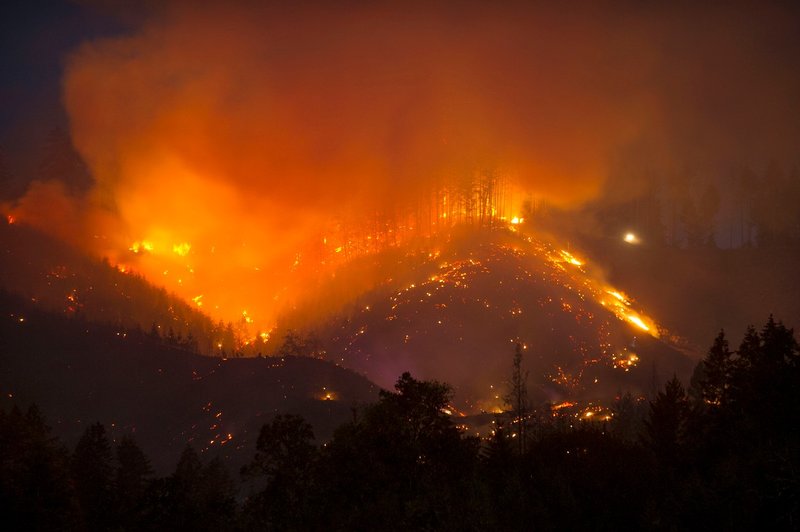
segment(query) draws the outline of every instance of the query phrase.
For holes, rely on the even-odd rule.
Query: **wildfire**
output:
[[[620,302],[627,305],[627,301],[625,297],[620,293],[616,291],[612,290],[606,290],[606,293],[610,295],[616,299]]]
[[[535,253],[544,256],[553,265],[567,275],[567,280],[558,275],[554,279],[568,288],[581,294],[589,294],[599,303],[613,312],[618,319],[625,321],[654,337],[660,337],[654,321],[631,309],[631,300],[620,291],[603,283],[592,275],[583,267],[587,265],[585,260],[579,259],[567,250],[561,249],[556,252],[549,245],[530,236],[525,236],[526,241],[531,244]],[[578,268],[567,271],[561,264],[565,262]]]
[[[184,243],[177,244],[173,245],[173,252],[178,255],[184,257],[190,252],[191,246],[189,243],[184,242]]]
[[[233,349],[265,344],[270,338],[259,331],[274,331],[282,312],[299,308],[317,296],[313,293],[329,279],[335,279],[341,268],[368,255],[375,255],[408,244],[409,250],[432,261],[438,261],[451,232],[461,227],[504,229],[520,240],[515,249],[529,245],[525,252],[543,258],[553,266],[552,280],[584,298],[594,299],[610,310],[616,317],[649,334],[657,336],[655,324],[638,309],[634,310],[630,299],[621,292],[601,282],[593,273],[584,258],[563,246],[550,244],[527,234],[532,228],[521,214],[505,217],[510,212],[520,212],[521,204],[510,199],[524,197],[512,182],[497,179],[492,196],[461,197],[445,187],[431,195],[429,206],[423,202],[412,211],[391,216],[356,214],[324,221],[295,218],[293,224],[318,224],[312,237],[273,243],[271,237],[275,232],[252,230],[244,222],[241,231],[231,232],[218,240],[219,232],[214,224],[215,216],[232,209],[232,201],[223,190],[213,189],[202,191],[218,199],[219,212],[210,206],[208,222],[190,223],[191,216],[171,223],[168,208],[155,211],[153,217],[142,224],[140,234],[147,237],[135,241],[126,247],[135,257],[118,251],[109,255],[118,257],[117,268],[123,272],[135,270],[149,279],[173,291],[214,318],[234,324],[237,341]],[[434,286],[428,286],[423,297],[431,297],[437,284],[467,288],[467,267],[486,268],[477,261],[467,259],[443,265],[440,271],[426,276]],[[381,283],[381,273],[358,277],[348,287],[347,294],[336,293],[337,304],[343,309],[343,298],[353,298]],[[182,167],[170,168],[178,182],[193,183],[200,178]],[[527,312],[521,304],[503,310],[516,320]],[[276,230],[290,227],[285,219]],[[578,309],[568,305],[567,312],[578,313]],[[434,323],[441,327],[447,320],[437,319]],[[416,283],[409,283],[406,290],[414,290]],[[484,301],[487,309],[493,303]],[[300,234],[310,233],[305,227]],[[404,337],[409,342],[413,334]]]
[[[622,353],[624,354],[614,355],[612,358],[613,367],[624,370],[626,372],[632,368],[637,366],[639,359],[638,355],[634,353]]]
[[[584,265],[584,263],[573,256],[572,254],[565,250],[561,250],[560,253],[565,261],[571,264],[579,267]]]
[[[154,252],[154,247],[152,243],[148,241],[135,241],[129,248],[129,250],[136,254],[148,252]]]
[[[627,315],[628,322],[629,321],[641,329],[647,332],[650,332],[650,327],[644,323],[644,321],[638,316],[634,314]]]

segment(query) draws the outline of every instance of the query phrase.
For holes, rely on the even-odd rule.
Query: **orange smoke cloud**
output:
[[[205,310],[230,320],[245,310],[269,324],[280,306],[295,299],[293,270],[308,242],[323,239],[334,221],[353,212],[371,213],[414,201],[437,181],[495,165],[530,189],[560,202],[579,201],[593,195],[602,177],[608,131],[630,133],[614,124],[614,108],[600,109],[585,92],[568,92],[581,68],[576,53],[551,57],[536,50],[515,50],[516,44],[530,38],[527,25],[489,19],[487,28],[473,28],[474,20],[450,22],[450,13],[433,13],[430,19],[373,8],[334,12],[322,7],[298,11],[250,7],[181,7],[163,12],[134,36],[89,43],[72,55],[65,78],[65,98],[74,142],[98,181],[93,200],[119,216],[107,253],[120,262],[131,261],[150,278],[192,299],[204,294]],[[128,249],[134,241],[147,241],[151,249],[132,258]],[[555,60],[567,73],[567,79],[551,78],[547,73]],[[592,39],[574,27],[567,39],[581,37],[583,47]],[[190,246],[184,254],[172,253],[181,245]],[[593,130],[605,130],[600,144]]]
[[[353,213],[400,211],[454,176],[494,169],[515,182],[515,188],[563,205],[580,203],[597,195],[617,149],[639,139],[644,131],[664,118],[651,87],[660,62],[655,46],[645,45],[653,24],[637,26],[611,10],[567,14],[513,3],[493,8],[477,3],[430,6],[411,3],[403,10],[372,4],[265,7],[244,3],[175,3],[156,13],[135,34],[87,43],[70,56],[63,91],[74,143],[98,182],[76,217],[79,238],[101,232],[102,252],[197,302],[215,316],[235,320],[245,310],[262,324],[271,324],[280,308],[313,287],[297,271],[316,271],[318,262],[337,253],[325,234]],[[147,241],[152,249],[143,253],[129,251],[132,243]]]

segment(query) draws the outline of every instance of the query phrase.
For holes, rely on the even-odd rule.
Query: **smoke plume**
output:
[[[311,255],[307,242],[333,247],[327,234],[356,213],[394,212],[408,208],[443,182],[476,172],[494,171],[513,181],[515,190],[537,195],[562,206],[578,205],[597,196],[616,161],[635,150],[637,157],[665,165],[687,160],[720,161],[744,152],[753,157],[785,157],[800,137],[798,68],[786,68],[799,57],[796,18],[781,7],[765,6],[756,14],[737,6],[663,8],[639,4],[556,9],[545,4],[464,2],[347,2],[343,3],[175,2],[154,10],[132,34],[85,43],[68,58],[63,85],[73,141],[97,183],[87,198],[39,201],[60,191],[39,183],[21,203],[22,217],[135,269],[227,320],[247,312],[266,324],[309,286],[298,274]]]

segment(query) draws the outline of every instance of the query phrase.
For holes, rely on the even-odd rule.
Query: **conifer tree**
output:
[[[136,443],[132,436],[124,435],[117,447],[116,452],[118,466],[115,471],[113,484],[114,498],[119,514],[120,523],[124,525],[133,525],[139,522],[143,501],[148,485],[149,478],[152,474],[152,469],[149,460]]]
[[[513,428],[518,438],[517,447],[520,455],[524,454],[526,444],[529,403],[527,389],[527,385],[528,371],[523,371],[522,364],[522,347],[518,342],[515,347],[515,352],[513,360],[513,367],[508,392],[504,398],[507,403],[511,405],[513,414]]]
[[[688,403],[685,391],[678,377],[674,376],[667,382],[663,391],[659,391],[654,401],[651,402],[649,417],[645,422],[646,436],[646,441],[660,463],[668,467],[673,467],[678,462],[679,452],[685,440],[688,415]]]
[[[87,528],[97,530],[108,528],[112,519],[112,490],[113,460],[111,445],[107,437],[105,427],[98,422],[88,427],[77,444],[72,459],[71,469],[80,508]]]

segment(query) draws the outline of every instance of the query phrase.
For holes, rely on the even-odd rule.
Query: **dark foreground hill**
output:
[[[90,423],[101,421],[114,439],[131,432],[160,471],[172,468],[187,442],[206,454],[220,454],[235,468],[252,455],[260,426],[278,413],[299,413],[311,422],[319,439],[327,439],[334,428],[350,418],[352,406],[376,400],[378,388],[361,376],[325,361],[308,358],[274,358],[226,359],[204,357],[163,343],[161,339],[138,330],[94,323],[43,310],[15,296],[0,291],[0,401],[7,409],[13,402],[22,406],[36,402],[46,414],[55,433],[71,446]]]

